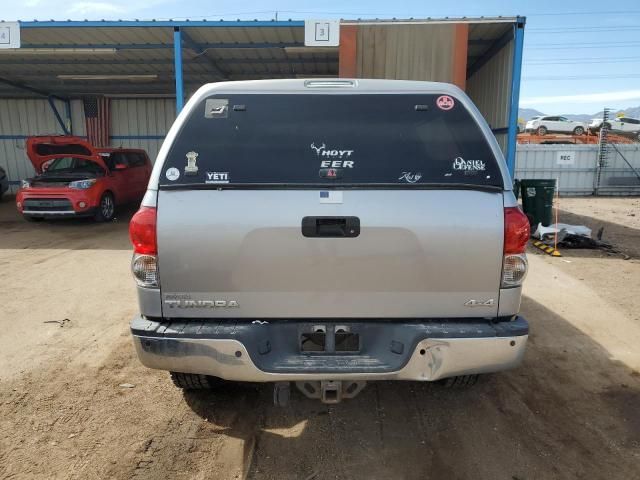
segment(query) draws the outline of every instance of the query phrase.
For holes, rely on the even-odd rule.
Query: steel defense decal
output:
[[[484,161],[480,160],[465,160],[461,157],[457,157],[453,162],[453,170],[476,172],[477,171],[483,171],[486,169],[486,165]]]

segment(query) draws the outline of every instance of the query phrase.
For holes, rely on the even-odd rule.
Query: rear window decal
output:
[[[310,148],[315,151],[317,156],[323,158],[329,158],[333,159],[337,158],[341,159],[345,158],[349,158],[354,152],[354,150],[344,149],[335,149],[327,148],[326,144],[322,143],[317,146],[315,142],[310,144]]]
[[[419,181],[422,177],[422,174],[418,172],[419,173],[407,172],[403,172],[401,176],[397,179],[402,181],[403,180],[409,183],[415,183]]]
[[[173,167],[166,170],[166,178],[170,181],[174,181],[178,180],[180,176],[180,172],[177,168]]]
[[[228,106],[229,102],[228,99],[213,98],[211,99],[206,99],[205,104],[205,110],[204,114],[205,118],[211,119],[216,118],[228,118]]]
[[[210,184],[224,184],[229,183],[229,172],[206,172],[206,178],[205,183]]]
[[[186,154],[187,163],[184,170],[186,175],[197,175],[198,171],[198,168],[196,164],[197,158],[199,154],[193,151],[191,151]]]
[[[453,162],[453,170],[472,171],[474,172],[479,171],[485,171],[486,165],[484,161],[480,160],[465,160],[461,157],[457,157]]]
[[[354,168],[354,161],[348,160],[322,160],[320,166],[322,168]]]
[[[447,95],[443,95],[438,97],[436,101],[436,105],[442,110],[446,111],[450,110],[454,107],[455,103],[454,99],[451,97]]]

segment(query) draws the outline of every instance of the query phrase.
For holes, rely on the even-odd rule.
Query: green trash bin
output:
[[[553,202],[556,186],[556,179],[521,179],[520,184],[523,209],[529,220],[531,225],[535,228],[540,222],[544,226],[548,226],[552,224],[552,214]]]

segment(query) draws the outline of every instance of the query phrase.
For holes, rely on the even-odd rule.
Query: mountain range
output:
[[[558,115],[565,117],[570,120],[585,122],[589,122],[594,118],[602,118],[603,111],[592,114],[568,114]],[[534,116],[543,116],[548,114],[531,108],[519,108],[519,118],[527,121]],[[610,113],[613,118],[619,113],[623,113],[625,116],[635,118],[640,118],[640,106],[638,106]]]

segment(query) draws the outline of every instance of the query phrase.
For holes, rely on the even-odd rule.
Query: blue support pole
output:
[[[512,179],[515,173],[515,168],[517,141],[517,127],[522,64],[524,40],[524,33],[525,17],[518,17],[517,22],[514,26],[515,30],[514,35],[514,47],[511,88],[511,97],[509,115],[507,153],[507,165]]]
[[[182,58],[182,41],[181,32],[179,27],[174,27],[174,58],[175,80],[176,106],[176,115],[180,113],[184,105],[184,86],[183,81]]]
[[[70,133],[66,124],[62,118],[56,107],[54,99],[54,97],[48,95],[47,99],[56,119],[59,124],[65,135],[69,135]]]

